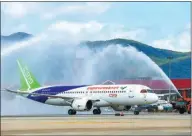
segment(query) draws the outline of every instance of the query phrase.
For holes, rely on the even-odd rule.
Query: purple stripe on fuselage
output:
[[[86,85],[81,85],[79,86],[54,86],[40,89],[34,92],[35,93],[41,94],[56,95],[63,92],[78,88],[88,86]],[[29,95],[27,98],[31,99],[35,101],[42,102],[40,103],[45,103],[45,101],[49,98],[46,96],[35,96]]]

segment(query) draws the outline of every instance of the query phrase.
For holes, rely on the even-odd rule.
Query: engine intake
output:
[[[124,106],[124,109],[127,111],[131,109],[131,106],[127,105],[128,106]]]
[[[91,100],[85,99],[75,99],[72,103],[72,105],[71,105],[74,110],[79,111],[88,111],[92,109],[93,104]]]

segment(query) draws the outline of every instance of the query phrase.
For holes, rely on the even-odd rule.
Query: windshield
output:
[[[155,93],[150,89],[143,89],[139,92],[142,93]]]
[[[150,89],[147,89],[147,92],[150,93],[154,93],[154,91]]]

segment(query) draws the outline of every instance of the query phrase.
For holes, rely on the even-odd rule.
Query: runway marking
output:
[[[59,135],[57,134],[64,135],[90,135],[94,134],[101,135],[115,135],[119,134],[128,135],[132,135],[136,134],[140,135],[144,134],[149,135],[155,135],[164,133],[165,134],[180,134],[186,133],[184,134],[190,133],[190,116],[181,115],[175,116],[171,115],[163,116],[151,116],[149,113],[149,116],[110,116],[97,116],[81,117],[77,116],[63,117],[37,117],[39,118],[34,117],[24,118],[20,117],[16,119],[14,118],[9,119],[1,117],[1,124],[2,128],[1,131],[1,135],[40,135]],[[182,120],[178,120],[178,118],[183,118]],[[174,121],[173,116],[175,119]]]
[[[173,126],[167,127],[152,127],[154,128],[148,127],[135,127],[133,126],[128,128],[126,127],[120,127],[122,128],[116,127],[109,127],[112,129],[106,128],[97,128],[93,127],[89,128],[60,128],[51,129],[49,128],[35,129],[31,129],[25,130],[27,129],[21,130],[2,130],[1,133],[26,133],[24,134],[31,132],[39,133],[43,133],[47,132],[45,133],[56,132],[86,132],[84,131],[88,132],[99,131],[97,130],[102,131],[107,131],[105,132],[110,131],[108,132],[115,131],[122,131],[127,130],[125,131],[140,130],[145,130],[143,131],[150,130],[178,130],[189,131],[190,133],[190,127],[171,127]]]
[[[58,121],[59,122],[52,121],[54,122],[42,122],[40,123],[47,124],[55,124],[53,123],[60,124],[102,124],[100,123],[105,124],[117,124],[121,123],[125,124],[130,123],[135,123],[133,122],[106,122],[102,121],[104,122],[89,121],[79,121],[81,122],[77,121],[78,122],[75,121],[71,122],[73,121],[68,122],[64,122]]]

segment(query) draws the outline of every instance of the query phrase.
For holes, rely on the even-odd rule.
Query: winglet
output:
[[[28,66],[24,66],[21,61],[21,60],[18,59],[17,62],[19,68],[20,76],[20,80],[21,86],[20,91],[26,91],[37,88],[41,87],[40,85],[33,75],[29,70],[27,67]]]

